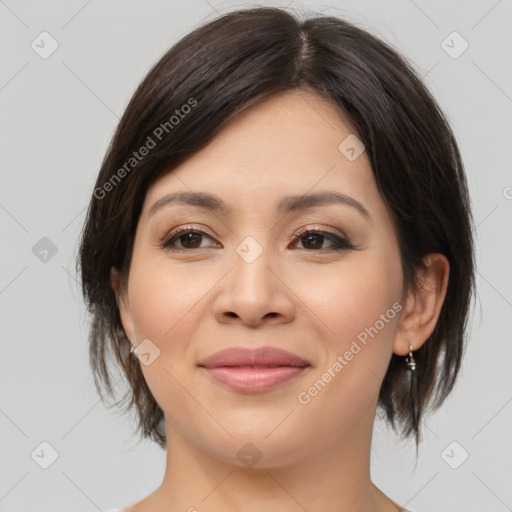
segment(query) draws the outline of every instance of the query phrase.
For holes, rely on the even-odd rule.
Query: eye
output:
[[[304,249],[317,251],[321,249],[326,240],[332,244],[332,247],[327,249],[338,251],[350,249],[354,248],[347,240],[333,233],[320,230],[314,227],[307,226],[294,235],[294,239],[296,239],[303,244]],[[189,226],[184,226],[171,231],[161,244],[163,248],[171,250],[180,250],[184,251],[189,250],[201,249],[210,246],[201,246],[201,243],[205,237],[213,241],[213,238],[201,230],[193,229]],[[181,247],[175,245],[179,242]]]
[[[184,226],[184,227],[174,230],[168,235],[162,245],[163,248],[175,250],[185,250],[190,249],[190,250],[203,248],[200,242],[205,237],[212,240],[214,239],[202,231]],[[182,247],[176,247],[175,244],[177,240],[181,243]]]
[[[335,246],[330,249],[337,251],[350,249],[354,247],[345,239],[330,232],[323,231],[313,227],[306,227],[299,231],[295,236],[305,247],[307,249],[317,250],[322,248],[323,242],[326,240],[330,241]]]

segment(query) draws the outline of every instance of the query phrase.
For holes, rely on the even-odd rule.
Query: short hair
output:
[[[236,115],[276,94],[288,91],[309,90],[326,99],[351,126],[364,145],[378,189],[391,214],[399,243],[404,290],[417,290],[415,271],[424,266],[423,257],[432,252],[444,253],[451,266],[445,299],[436,326],[426,342],[414,354],[417,365],[410,383],[403,359],[393,353],[379,392],[378,405],[396,433],[398,424],[403,438],[415,435],[417,449],[421,436],[420,420],[427,408],[438,409],[456,383],[466,342],[468,313],[474,286],[474,227],[463,164],[456,141],[444,114],[408,61],[385,42],[346,21],[333,16],[314,15],[301,21],[294,13],[278,8],[261,7],[232,11],[202,25],[183,37],[152,67],[134,93],[116,129],[101,166],[82,231],[77,266],[80,272],[83,295],[92,319],[89,340],[89,357],[97,390],[115,396],[109,361],[111,355],[130,388],[117,404],[136,411],[139,434],[166,447],[165,416],[146,383],[139,362],[130,355],[130,344],[122,326],[115,293],[110,282],[111,267],[120,270],[121,288],[126,285],[137,224],[148,187],[159,177],[174,170],[185,158],[204,147]],[[150,140],[158,143],[142,156],[138,150],[150,146]]]

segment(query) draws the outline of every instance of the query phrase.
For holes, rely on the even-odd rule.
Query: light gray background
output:
[[[137,443],[130,419],[117,416],[101,404],[92,384],[87,351],[87,319],[73,268],[77,241],[100,163],[118,121],[135,88],[154,62],[177,40],[203,22],[229,10],[250,5],[285,5],[290,2],[243,3],[197,0],[184,2],[158,1],[26,1],[0,0],[1,63],[0,82],[2,184],[0,192],[0,220],[2,231],[0,294],[1,321],[0,394],[0,511],[106,511],[139,500],[159,485],[165,466],[165,452],[150,442]],[[290,5],[299,12],[309,9],[345,17],[392,44],[414,63],[451,121],[465,161],[478,231],[477,248],[477,302],[472,314],[471,337],[461,377],[456,390],[440,412],[429,418],[416,471],[413,442],[402,442],[378,420],[375,429],[372,466],[373,481],[395,500],[417,512],[500,512],[512,509],[512,420],[512,320],[512,235],[512,142],[511,0],[451,1],[418,0],[313,2],[301,3],[297,0]],[[48,31],[60,46],[45,60],[30,47],[42,31]],[[467,50],[455,60],[440,45],[455,30],[470,44]],[[44,263],[31,250],[42,237],[50,238],[58,252]],[[48,470],[38,465],[50,461],[51,451],[41,443],[48,442],[59,454]],[[462,41],[447,42],[457,50]],[[465,451],[470,455],[456,470],[462,459]]]

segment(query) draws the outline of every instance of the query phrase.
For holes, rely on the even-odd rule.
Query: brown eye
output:
[[[321,249],[337,251],[354,248],[347,240],[332,233],[323,231],[316,229],[307,228],[295,237],[302,244],[302,248],[309,251],[320,251]],[[161,245],[164,248],[170,250],[179,250],[183,251],[200,249],[212,246],[200,246],[205,238],[213,240],[212,237],[200,230],[187,228],[183,228],[178,230],[174,230]],[[326,241],[331,243],[331,247],[323,247]]]
[[[198,230],[193,230],[188,229],[184,230],[181,230],[172,234],[162,245],[163,248],[167,248],[180,250],[184,250],[188,249],[192,250],[201,248],[201,242],[204,237],[212,239],[210,236],[203,232]],[[175,244],[178,240],[182,247],[176,247]]]
[[[324,241],[326,237],[322,234],[318,233],[316,234],[311,234],[305,235],[301,237],[301,241],[304,247],[310,249],[321,249]]]
[[[297,238],[302,244],[305,249],[312,250],[320,250],[326,239],[334,245],[326,249],[339,250],[344,250],[352,248],[352,246],[347,240],[332,233],[322,231],[315,229],[305,229]]]

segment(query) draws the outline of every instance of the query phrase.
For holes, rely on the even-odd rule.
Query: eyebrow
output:
[[[369,211],[359,202],[351,197],[341,193],[335,192],[323,192],[319,193],[305,195],[287,196],[282,198],[277,205],[277,212],[283,214],[306,209],[316,206],[326,206],[332,204],[341,204],[350,206],[357,210],[368,222],[371,218]],[[151,207],[149,211],[150,216],[154,214],[162,208],[171,204],[180,204],[196,206],[207,210],[221,213],[225,215],[231,215],[234,210],[218,197],[207,193],[199,192],[175,192],[164,196],[155,202]]]

